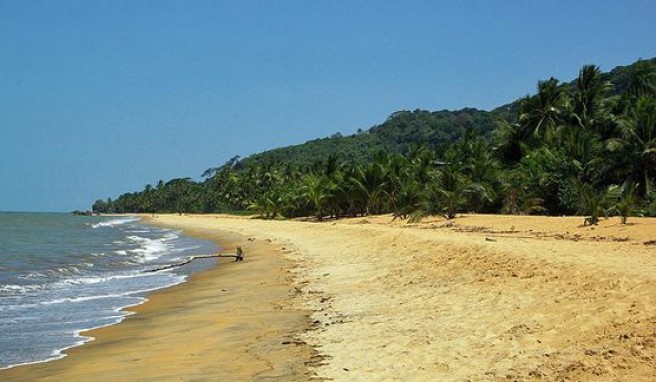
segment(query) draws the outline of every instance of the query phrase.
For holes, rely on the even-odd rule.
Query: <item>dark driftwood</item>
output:
[[[188,257],[187,259],[181,262],[164,266],[162,267],[143,271],[146,272],[156,272],[170,269],[182,266],[190,263],[195,260],[205,258],[219,258],[230,257],[235,258],[235,261],[243,261],[244,255],[243,257],[243,253],[231,254],[221,254],[223,253],[204,255],[197,255]]]

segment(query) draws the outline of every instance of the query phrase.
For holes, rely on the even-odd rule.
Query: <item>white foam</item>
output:
[[[92,228],[109,227],[126,224],[128,223],[135,222],[140,220],[140,218],[136,217],[124,217],[122,218],[118,218],[105,221],[97,223],[91,225]]]
[[[160,272],[142,272],[144,267],[135,263],[145,263],[159,258],[167,263],[174,261],[179,252],[189,251],[202,247],[181,238],[181,231],[150,227],[144,228],[134,223],[140,219],[135,217],[106,217],[86,226],[95,229],[97,234],[117,230],[121,238],[113,242],[115,235],[105,243],[106,249],[101,246],[88,255],[97,259],[83,258],[76,262],[77,266],[53,263],[50,270],[40,270],[17,276],[20,280],[10,285],[0,285],[0,298],[6,296],[0,310],[16,310],[10,314],[0,313],[8,318],[20,317],[20,326],[35,323],[46,328],[43,317],[60,313],[67,318],[66,331],[76,328],[85,328],[75,331],[70,341],[65,333],[62,342],[55,342],[29,356],[42,359],[23,363],[16,357],[17,364],[35,364],[64,357],[63,351],[94,339],[79,333],[89,330],[88,326],[103,327],[118,323],[133,312],[124,310],[128,307],[141,304],[146,301],[145,295],[149,292],[185,282],[188,276],[177,274],[171,269]],[[3,320],[1,332],[6,327],[11,321]],[[91,308],[96,305],[103,309],[96,312]],[[0,370],[18,365],[6,366],[0,363]],[[99,272],[90,272],[95,265]],[[60,344],[65,345],[58,349],[51,350]],[[86,314],[76,315],[77,310]],[[133,265],[125,267],[126,261]],[[40,293],[31,293],[37,289]],[[24,281],[27,285],[20,285]],[[114,271],[107,272],[108,268]]]
[[[88,284],[96,284],[109,281],[122,279],[126,279],[140,277],[148,277],[148,275],[137,271],[132,272],[134,273],[117,275],[101,276],[95,276],[79,277],[71,278],[59,281],[55,285]]]
[[[0,295],[2,295],[2,292],[8,293],[17,292],[28,292],[39,288],[33,285],[22,285],[6,284],[8,285],[4,285],[0,286]]]
[[[145,303],[149,300],[144,297],[140,297],[137,302],[127,303],[114,309],[117,315],[105,317],[107,319],[111,319],[108,323],[74,331],[74,337],[79,339],[72,344],[53,350],[50,357],[44,359],[13,364],[5,366],[0,365],[0,370],[10,369],[18,366],[43,363],[63,358],[67,355],[63,351],[80,346],[95,339],[94,337],[83,335],[80,333],[96,329],[107,327],[120,323],[128,316],[135,314],[125,309]],[[92,296],[87,297],[65,298],[51,301],[50,304],[69,302],[76,302],[99,298],[124,297],[139,293],[143,293],[166,288],[179,284],[185,281],[186,277],[182,276],[180,277],[172,278],[171,282],[161,286],[143,289],[141,290],[128,292],[118,295]],[[109,278],[122,278],[125,276],[113,276]]]
[[[55,299],[50,301],[46,301],[39,303],[42,305],[52,305],[64,303],[73,303],[82,302],[101,299],[126,297],[126,294],[113,294],[109,295],[86,296],[80,297],[70,297]]]
[[[173,233],[174,234],[166,234],[163,238],[157,239],[151,239],[139,236],[126,236],[127,239],[135,243],[139,244],[139,247],[128,251],[139,256],[138,262],[145,262],[154,260],[165,254],[171,252],[172,246],[168,243],[170,240],[178,238],[177,234]]]
[[[201,248],[201,246],[199,245],[194,245],[196,246],[185,247],[181,247],[171,250],[171,252],[178,253],[182,252],[189,251]]]

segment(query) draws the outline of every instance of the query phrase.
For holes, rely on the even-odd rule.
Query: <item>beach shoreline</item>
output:
[[[157,346],[168,343],[167,336],[182,331],[183,342],[191,342],[184,352],[173,355],[151,351],[141,339],[114,339],[99,332],[98,339],[52,365],[71,363],[94,369],[94,375],[108,380],[116,363],[130,368],[119,377],[128,380],[216,379],[233,380],[333,380],[337,381],[400,380],[554,380],[649,381],[656,371],[656,218],[632,218],[624,225],[616,218],[603,220],[596,226],[585,226],[582,217],[553,217],[462,214],[453,221],[434,216],[412,225],[386,215],[323,221],[277,221],[222,215],[158,215],[155,223],[200,237],[229,236],[231,245],[244,242],[245,262],[227,262],[187,283],[158,293],[135,315],[108,330],[142,337],[156,331]],[[230,326],[212,334],[221,340],[205,343],[206,331],[185,331],[198,325],[198,319],[241,308],[243,314],[230,316]],[[226,280],[236,294],[211,301],[223,287],[216,280]],[[218,370],[215,364],[224,344],[229,343],[228,362]],[[194,309],[180,310],[174,297],[188,294]],[[83,357],[105,352],[105,348],[124,353],[92,358],[92,364]],[[29,367],[23,376],[34,377],[37,367]],[[176,367],[147,367],[147,361]],[[126,354],[138,354],[150,352],[136,361]],[[199,317],[186,313],[198,309]],[[92,374],[67,374],[78,377]]]
[[[93,339],[79,346],[63,350],[64,358],[22,365],[0,370],[0,381],[47,380],[156,380],[217,378],[227,380],[271,380],[306,379],[308,370],[304,363],[314,353],[311,348],[296,341],[294,336],[307,328],[308,313],[294,308],[290,300],[288,270],[292,266],[276,245],[265,241],[250,241],[237,233],[174,223],[162,224],[153,216],[142,215],[142,223],[183,230],[186,235],[212,241],[229,253],[238,245],[243,247],[247,257],[244,262],[236,263],[230,258],[217,259],[219,265],[192,275],[186,282],[149,293],[145,303],[124,309],[132,313],[120,323],[80,333]]]

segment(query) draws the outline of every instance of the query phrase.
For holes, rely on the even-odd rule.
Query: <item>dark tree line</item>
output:
[[[266,218],[289,217],[314,215],[318,219],[384,213],[392,213],[399,218],[419,219],[427,215],[444,215],[450,218],[463,211],[521,214],[578,214],[587,216],[593,225],[601,215],[656,215],[656,193],[653,186],[656,173],[656,68],[653,61],[639,61],[623,74],[625,79],[619,91],[596,66],[584,66],[573,83],[563,83],[553,78],[538,83],[537,94],[525,97],[502,114],[494,130],[481,129],[475,119],[488,123],[486,115],[463,112],[452,118],[460,131],[437,141],[436,135],[446,134],[447,128],[430,127],[441,120],[422,112],[403,112],[390,116],[388,128],[375,138],[382,143],[358,159],[335,151],[309,165],[290,160],[241,160],[235,157],[222,166],[205,172],[203,181],[197,182],[187,178],[158,183],[155,187],[148,185],[143,191],[121,195],[117,200],[95,201],[93,210],[99,212],[224,212],[253,211]],[[386,150],[385,144],[404,149]]]

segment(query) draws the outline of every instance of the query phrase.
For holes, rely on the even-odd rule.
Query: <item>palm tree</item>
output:
[[[518,165],[512,170],[501,173],[504,186],[504,199],[502,212],[513,214],[526,214],[544,212],[543,203],[549,197],[554,198],[554,176],[560,161],[559,156],[544,146],[532,151],[522,159]]]
[[[609,91],[614,87],[609,81],[605,80],[599,67],[592,65],[586,65],[580,70],[579,75],[575,83],[575,90],[572,101],[572,116],[578,126],[584,128],[599,130],[601,124],[605,122],[609,117],[604,106],[603,101]]]
[[[303,179],[303,190],[306,197],[315,210],[315,215],[319,221],[323,220],[325,204],[330,192],[327,178],[321,175],[316,175],[308,174]]]
[[[435,170],[435,165],[436,159],[435,152],[424,146],[415,147],[411,148],[406,157],[407,176],[421,184],[428,184],[433,178]]]
[[[647,60],[640,60],[631,67],[629,71],[629,81],[627,89],[627,93],[634,98],[639,98],[643,96],[656,96],[656,65],[654,62]]]
[[[617,201],[613,207],[614,211],[620,215],[622,224],[627,224],[628,218],[634,211],[634,209],[637,203],[637,186],[635,182],[626,181],[619,187],[616,186],[609,189],[609,196]]]
[[[656,98],[644,96],[641,96],[631,108],[623,115],[618,118],[621,137],[609,140],[608,147],[611,150],[617,150],[622,149],[638,163],[638,171],[642,172],[643,186],[643,196],[649,195],[651,191],[650,184],[651,182],[650,171],[656,167]]]
[[[342,213],[350,215],[354,217],[359,214],[363,216],[366,212],[367,196],[361,189],[356,186],[352,180],[356,177],[356,173],[361,171],[360,167],[352,163],[344,163],[339,170],[340,177],[335,181],[333,193]]]
[[[194,191],[196,184],[191,178],[187,177],[181,178],[174,179],[166,183],[165,186],[168,190],[167,197],[167,202],[166,204],[168,208],[175,212],[181,213],[186,212],[192,212],[196,209],[194,208],[198,198]]]
[[[326,205],[332,217],[338,217],[347,203],[346,192],[346,188],[344,184],[344,177],[342,171],[344,165],[340,163],[336,154],[329,155],[325,164],[324,168],[320,170],[318,174],[324,176],[327,182],[327,187],[330,191],[330,192],[326,199]]]
[[[271,189],[262,194],[246,208],[258,212],[260,216],[266,219],[276,219],[283,209],[284,210],[290,204],[281,189]]]
[[[436,189],[438,197],[442,202],[442,209],[446,218],[449,219],[454,219],[456,214],[463,204],[465,193],[471,190],[471,182],[457,171],[446,171],[441,174],[440,181],[440,188]]]
[[[523,191],[522,187],[509,187],[506,191],[506,197],[504,201],[501,213],[516,215],[521,215],[546,212],[546,210],[543,206],[544,200],[540,198],[525,195],[522,191]]]
[[[584,225],[597,225],[602,214],[606,216],[608,212],[608,200],[609,194],[606,190],[600,191],[595,190],[590,184],[581,182],[574,179],[572,180],[574,188],[578,189],[580,194],[579,205],[579,213],[583,215],[590,215],[584,219]]]
[[[444,153],[444,165],[437,175],[426,186],[422,203],[420,208],[411,216],[411,221],[418,221],[426,216],[443,214],[447,219],[452,219],[456,217],[457,212],[463,207],[466,201],[466,194],[472,190],[472,182],[465,174],[464,167],[460,159],[461,152],[451,148]]]
[[[401,182],[392,201],[393,205],[393,215],[394,219],[399,218],[406,219],[414,213],[416,213],[421,207],[423,199],[423,187],[417,182],[406,178],[405,181]]]
[[[390,185],[389,176],[389,169],[379,162],[371,163],[364,167],[357,167],[350,181],[355,187],[358,190],[366,196],[366,210],[367,214],[381,212],[381,207],[385,200],[386,195],[388,195],[388,186]]]
[[[499,165],[498,161],[492,156],[492,152],[488,145],[481,139],[475,139],[475,140],[463,142],[461,150],[465,152],[464,167],[464,171],[469,177],[471,181],[470,189],[468,193],[469,205],[470,210],[478,212],[487,203],[492,202],[496,197],[496,186],[498,185]]]
[[[601,178],[605,170],[608,166],[607,162],[602,155],[604,147],[599,135],[595,132],[591,130],[581,128],[577,126],[566,126],[561,132],[562,149],[570,163],[577,171],[576,178],[590,182],[593,182]]]
[[[535,138],[545,137],[550,138],[554,133],[557,127],[561,125],[563,121],[563,115],[569,104],[569,100],[564,87],[560,85],[558,80],[552,77],[548,80],[538,82],[538,91],[536,95],[531,97],[526,97],[521,100],[519,106],[519,122],[523,131],[522,135],[527,136],[531,135]]]
[[[510,164],[517,163],[525,154],[529,150],[528,143],[532,134],[527,135],[527,129],[523,129],[519,123],[511,123],[502,118],[501,120],[497,121],[497,128],[495,131],[495,136],[497,144],[495,150],[500,160]]]
[[[438,215],[442,215],[450,220],[455,218],[457,213],[464,202],[464,194],[468,191],[469,184],[466,178],[456,172],[448,171],[441,174],[438,180],[427,185],[420,208],[411,214],[410,222],[418,222],[426,216]]]

